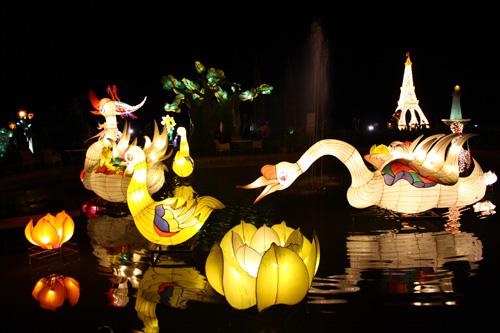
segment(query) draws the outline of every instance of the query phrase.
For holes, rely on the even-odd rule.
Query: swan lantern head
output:
[[[296,163],[284,162],[280,162],[275,165],[264,165],[261,169],[262,176],[261,176],[251,183],[246,185],[240,186],[240,188],[247,189],[252,189],[265,186],[264,190],[260,194],[255,200],[254,203],[256,203],[266,196],[276,191],[283,190],[291,186],[291,185],[302,173],[300,166]]]

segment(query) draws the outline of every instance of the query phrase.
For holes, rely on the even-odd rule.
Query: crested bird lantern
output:
[[[25,226],[25,236],[29,242],[44,249],[50,250],[59,248],[73,236],[74,230],[74,222],[70,215],[69,215],[63,210],[55,215],[55,216],[49,213],[37,221],[35,225],[33,225],[33,219]]]
[[[307,294],[319,266],[320,256],[320,250],[318,238],[314,233],[312,241],[303,236],[299,229],[294,229],[287,226],[285,222],[268,227],[264,225],[257,229],[254,225],[241,221],[241,223],[228,231],[219,244],[214,244],[206,261],[205,268],[207,278],[210,284],[219,294],[223,295],[232,307],[238,309],[246,309],[256,305],[259,312],[276,304],[294,305],[300,303]]]
[[[54,311],[63,305],[66,299],[73,306],[77,304],[80,296],[80,286],[78,281],[73,278],[60,275],[52,274],[37,281],[33,290],[32,295],[35,300],[39,301],[41,308]]]

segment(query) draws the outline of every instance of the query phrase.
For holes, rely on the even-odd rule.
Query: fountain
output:
[[[325,129],[327,121],[326,111],[328,106],[329,80],[329,50],[326,38],[321,26],[321,24],[318,20],[314,20],[311,25],[308,41],[307,61],[306,65],[305,82],[307,82],[307,89],[304,96],[305,107],[306,116],[305,129],[307,141],[309,145],[325,137]],[[309,182],[313,188],[323,188],[323,161],[316,167],[311,170]]]

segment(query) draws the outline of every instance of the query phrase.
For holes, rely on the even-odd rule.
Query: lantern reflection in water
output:
[[[477,263],[482,260],[482,242],[473,234],[465,232],[431,232],[397,233],[392,231],[376,235],[351,235],[347,237],[347,254],[351,265],[346,270],[351,279],[353,285],[362,279],[362,274],[374,274],[378,272],[382,274],[382,281],[385,281],[385,289],[390,293],[453,293],[453,272],[446,268],[451,262],[467,262],[470,269],[477,268]]]
[[[115,307],[125,307],[129,301],[129,286],[136,290],[139,286],[140,277],[143,273],[146,263],[147,256],[146,253],[151,244],[141,236],[134,224],[131,215],[117,218],[105,216],[89,219],[87,229],[93,249],[93,254],[98,258],[98,268],[101,274],[108,276],[111,283],[111,286],[107,293],[108,299],[111,305]]]
[[[156,314],[156,308],[157,304],[162,304],[179,309],[186,309],[189,302],[216,303],[222,301],[219,295],[212,289],[203,275],[195,268],[181,261],[177,261],[167,257],[161,257],[161,260],[154,266],[149,267],[140,281],[140,285],[136,295],[135,309],[139,318],[143,321],[144,327],[144,332],[159,332],[159,326]]]
[[[47,277],[38,280],[32,292],[33,298],[40,302],[40,307],[49,310],[54,311],[58,308],[63,305],[66,298],[72,306],[76,305],[80,296],[80,287],[78,281],[70,277],[64,277],[66,276],[52,274]]]

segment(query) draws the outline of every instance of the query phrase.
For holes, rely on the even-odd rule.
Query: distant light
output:
[[[18,113],[18,115],[20,119],[24,119],[26,117],[27,113],[26,111],[22,110],[21,109]]]
[[[480,127],[476,124],[474,124],[474,127],[476,128]]]
[[[374,126],[370,124],[368,127],[368,129],[369,131],[373,131],[374,130]]]
[[[134,131],[131,127],[129,130],[130,135],[131,134],[135,133],[134,132]]]

